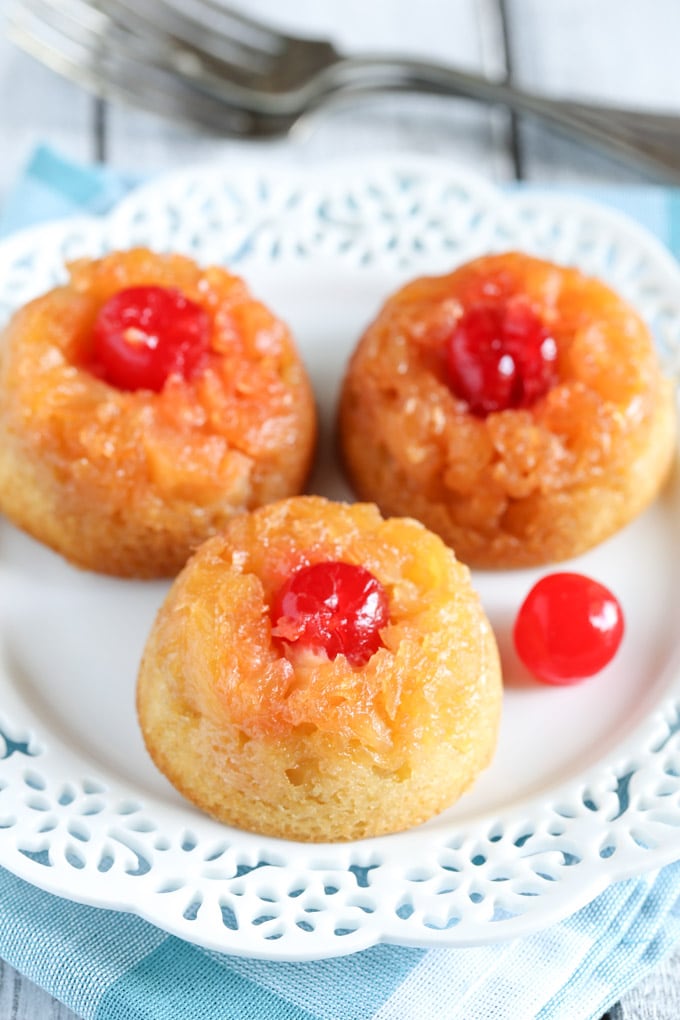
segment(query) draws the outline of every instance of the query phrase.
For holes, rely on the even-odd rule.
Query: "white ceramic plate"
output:
[[[609,584],[623,604],[628,627],[615,662],[594,679],[570,689],[543,688],[528,679],[513,655],[508,635],[518,606],[539,572],[484,573],[475,578],[502,648],[507,684],[502,732],[495,760],[471,793],[443,815],[408,833],[350,844],[313,846],[269,839],[223,827],[192,809],[155,770],[144,751],[133,708],[135,676],[145,637],[167,585],[121,581],[79,572],[5,523],[0,526],[0,863],[32,883],[77,901],[134,911],[167,931],[209,948],[261,958],[300,960],[349,953],[381,941],[423,946],[483,943],[527,933],[568,915],[611,882],[680,857],[680,578],[680,485],[676,476],[652,509],[610,541],[570,565]],[[680,272],[657,242],[619,216],[584,202],[527,193],[508,198],[446,165],[412,161],[315,168],[311,173],[229,165],[190,170],[132,194],[107,221],[77,220],[32,230],[0,245],[0,315],[62,279],[64,259],[140,242],[236,267],[257,292],[291,323],[313,377],[324,418],[322,457],[310,489],[335,497],[348,496],[334,460],[331,438],[336,391],[349,351],[387,293],[407,277],[444,270],[476,253],[515,247],[576,265],[605,278],[636,303],[653,327],[670,371],[678,372],[680,346]]]

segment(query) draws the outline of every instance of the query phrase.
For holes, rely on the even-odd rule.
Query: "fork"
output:
[[[553,99],[447,65],[387,55],[344,56],[327,40],[300,38],[271,28],[214,0],[193,0],[189,6],[178,0],[15,0],[8,22],[9,36],[35,57],[99,95],[116,99],[239,137],[270,137],[288,133],[307,115],[331,103],[355,101],[370,92],[396,90],[468,97],[540,119],[561,131],[591,143],[666,179],[680,181],[680,116]]]

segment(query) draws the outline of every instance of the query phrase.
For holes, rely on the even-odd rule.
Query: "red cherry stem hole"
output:
[[[446,352],[449,386],[455,394],[467,402],[472,413],[482,417],[493,412],[530,406],[557,382],[556,345],[546,326],[524,298],[518,296],[503,302],[475,303],[463,313],[449,339]]]
[[[333,660],[342,653],[353,666],[362,666],[382,645],[380,630],[390,622],[387,592],[375,576],[365,568],[340,561],[327,561],[304,567],[292,573],[274,596],[271,609],[272,635],[290,649],[301,649],[323,653]]]
[[[121,290],[102,305],[94,324],[92,353],[88,369],[117,389],[129,391],[143,389],[159,392],[172,374],[189,380],[203,367],[210,348],[211,332],[211,318],[202,307],[187,298],[177,289],[158,286],[138,286]]]

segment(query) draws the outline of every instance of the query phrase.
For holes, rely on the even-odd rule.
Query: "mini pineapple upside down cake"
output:
[[[221,528],[233,514],[301,491],[311,462],[316,428],[314,400],[306,374],[287,327],[250,294],[243,281],[221,268],[201,268],[184,256],[135,249],[70,264],[70,281],[17,310],[0,342],[0,508],[14,523],[79,566],[106,573],[143,577],[175,574],[198,544]]]
[[[263,834],[305,841],[349,840],[395,832],[417,824],[450,806],[472,783],[494,753],[501,705],[501,676],[495,640],[466,569],[439,538],[411,519],[383,519],[372,504],[345,505],[312,496],[287,499],[233,519],[222,534],[205,542],[176,579],[152,629],[140,669],[137,696],[138,715],[147,747],[157,766],[188,799],[223,822]]]
[[[635,310],[602,282],[578,271],[515,252],[481,257],[444,276],[413,280],[389,299],[360,341],[345,376],[340,407],[340,439],[347,473],[360,498],[375,501],[384,513],[413,515],[445,539],[464,562],[481,567],[522,567],[564,560],[586,551],[628,523],[655,498],[669,470],[676,444],[675,406],[671,383],[662,376],[650,331]]]

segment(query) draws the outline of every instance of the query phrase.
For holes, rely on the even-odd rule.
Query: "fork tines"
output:
[[[210,9],[223,7],[206,0],[182,10],[164,0],[138,0],[134,5],[126,0],[99,0],[96,6],[87,0],[16,0],[8,16],[8,36],[38,60],[103,98],[113,98],[224,133],[251,137],[282,134],[290,128],[294,117],[261,114],[242,101],[242,87],[228,80],[244,67],[251,67],[250,75],[266,70],[266,61],[286,39],[267,29],[260,29],[247,18],[235,14],[223,23],[238,28],[240,35],[229,47],[222,36],[218,46],[230,58],[212,56],[218,49],[215,36],[205,25]],[[154,19],[162,13],[165,20],[160,24]]]

